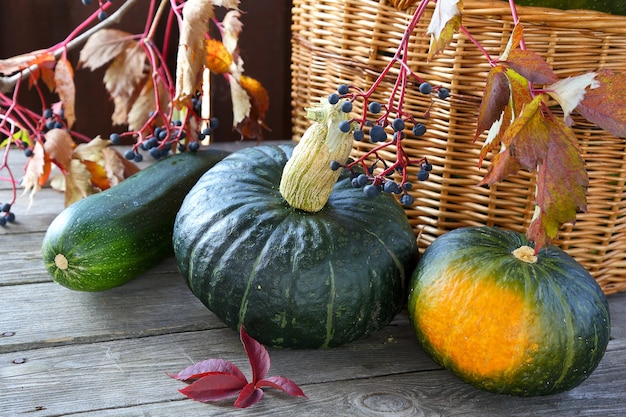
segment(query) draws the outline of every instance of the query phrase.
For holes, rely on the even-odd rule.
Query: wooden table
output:
[[[48,224],[63,207],[63,196],[48,188],[36,195],[32,208],[27,212],[28,198],[24,196],[14,207],[18,222],[0,228],[0,417],[27,416],[133,417],[144,416],[399,416],[626,416],[626,293],[609,296],[612,318],[612,337],[606,354],[596,371],[583,384],[567,393],[535,398],[522,398],[486,393],[463,383],[431,361],[420,349],[404,311],[389,325],[371,338],[330,350],[314,351],[269,349],[273,364],[269,374],[290,377],[303,388],[309,399],[290,397],[275,390],[268,390],[260,403],[243,411],[232,407],[233,399],[212,405],[187,400],[178,390],[186,385],[167,376],[193,363],[209,358],[221,358],[233,361],[249,375],[249,367],[237,333],[227,328],[193,296],[178,273],[173,259],[167,259],[143,276],[119,288],[101,293],[74,292],[53,283],[43,267],[40,251],[41,241]],[[18,151],[11,153],[11,162],[19,176],[24,159]],[[7,182],[0,184],[0,202],[10,198]]]

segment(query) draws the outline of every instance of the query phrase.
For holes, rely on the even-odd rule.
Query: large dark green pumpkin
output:
[[[563,251],[554,246],[541,249],[536,257],[524,235],[489,227],[468,227],[455,230],[439,237],[427,248],[414,272],[408,302],[409,316],[422,346],[435,360],[467,382],[487,391],[524,396],[534,396],[561,392],[574,388],[587,378],[598,365],[605,352],[609,340],[610,326],[608,303],[600,287],[583,267]]]
[[[385,195],[368,199],[361,190],[353,188],[347,176],[342,177],[336,184],[325,207],[317,213],[309,213],[290,207],[278,191],[283,168],[292,152],[293,146],[270,146],[264,145],[235,152],[215,166],[201,178],[186,197],[176,219],[173,240],[177,263],[191,290],[208,308],[234,330],[243,325],[249,334],[263,344],[279,347],[306,348],[333,347],[367,336],[390,322],[405,303],[406,285],[416,261],[416,240],[403,210],[392,196]]]

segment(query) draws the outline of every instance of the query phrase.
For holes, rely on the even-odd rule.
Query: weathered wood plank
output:
[[[159,274],[157,269],[123,286],[104,292],[92,293],[72,291],[52,282],[48,283],[2,287],[3,304],[0,319],[0,332],[12,332],[12,337],[0,337],[0,352],[15,351],[51,346],[135,337],[165,333],[221,327],[225,326],[197,300],[189,290],[180,275],[171,273]],[[171,270],[173,259],[164,263]]]
[[[486,416],[490,415],[535,416],[619,416],[626,406],[625,349],[614,350],[582,386],[567,393],[535,398],[519,398],[485,393],[463,383],[448,372],[436,367],[403,331],[390,342],[387,333],[395,333],[398,329],[387,329],[369,339],[328,351],[269,350],[272,360],[271,374],[290,377],[302,386],[309,399],[294,399],[271,390],[263,401],[251,409],[239,410],[232,408],[232,401],[221,402],[217,405],[205,405],[186,400],[176,391],[185,385],[167,377],[164,372],[174,372],[192,363],[212,356],[231,360],[249,375],[249,368],[235,332],[228,329],[212,330],[70,346],[0,355],[1,375],[0,403],[3,411],[19,415],[38,410],[37,416],[75,415],[100,416],[244,415],[249,416],[283,415],[314,416],[423,416]]]

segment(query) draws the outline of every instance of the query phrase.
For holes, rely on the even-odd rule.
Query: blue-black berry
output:
[[[354,140],[358,141],[362,141],[364,139],[365,135],[364,131],[360,129],[356,129],[355,131],[354,129],[353,136]]]
[[[414,197],[411,195],[406,193],[401,196],[400,201],[401,204],[406,207],[412,206],[414,202]]]
[[[438,98],[443,100],[449,97],[450,93],[448,89],[443,87],[439,89],[438,94]]]
[[[336,171],[342,167],[341,163],[337,161],[334,160],[330,162],[330,169],[334,171]]]
[[[192,141],[194,142],[190,142],[188,146],[188,149],[193,152],[198,151],[200,147],[200,143],[197,141]]]
[[[417,177],[417,179],[420,181],[426,181],[429,177],[429,172],[423,169],[422,169],[418,172]]]
[[[419,91],[423,94],[430,94],[432,91],[432,86],[431,84],[427,82],[424,82],[419,85]]]
[[[417,136],[421,136],[425,134],[427,129],[425,125],[420,123],[418,123],[413,127],[412,131],[413,135]]]
[[[349,86],[346,84],[340,84],[337,90],[339,94],[344,95],[348,93],[349,91]]]
[[[119,145],[121,142],[121,135],[117,133],[112,133],[111,135],[110,133],[109,139],[113,145]]]
[[[380,187],[372,184],[369,184],[365,186],[364,185],[363,190],[364,194],[368,197],[375,197],[381,194],[381,190]]]
[[[333,93],[328,96],[328,100],[331,105],[334,105],[338,103],[340,98],[339,94],[335,93]]]
[[[348,133],[350,131],[351,127],[350,121],[344,120],[339,123],[339,130],[344,133]]]
[[[346,113],[350,113],[352,111],[353,107],[353,106],[352,102],[348,101],[344,101],[341,105],[341,108],[342,112]]]
[[[371,142],[382,142],[386,140],[387,139],[387,135],[383,127],[379,125],[374,125],[370,130],[370,138]]]
[[[397,118],[392,121],[392,126],[393,130],[397,132],[400,131],[404,130],[405,127],[405,123],[403,119],[401,118]]]
[[[368,108],[369,111],[374,114],[378,114],[381,110],[381,106],[380,103],[373,101],[369,103]]]

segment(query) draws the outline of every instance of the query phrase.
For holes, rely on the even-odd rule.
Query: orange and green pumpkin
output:
[[[523,396],[533,396],[562,392],[574,388],[586,379],[598,365],[605,352],[610,334],[610,323],[608,303],[599,285],[581,265],[559,248],[552,246],[540,250],[537,254],[523,235],[490,227],[468,227],[455,230],[437,238],[425,252],[412,276],[408,304],[409,316],[421,345],[432,358],[464,381],[486,391]]]

